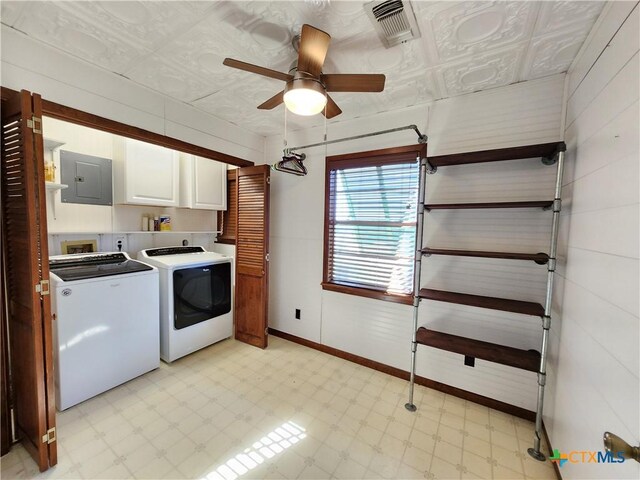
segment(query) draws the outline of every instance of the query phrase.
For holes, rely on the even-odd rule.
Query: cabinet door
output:
[[[227,195],[226,164],[205,158],[194,157],[194,179],[192,185],[194,186],[193,203],[193,208],[200,209],[223,210],[227,210]]]
[[[179,166],[177,153],[163,147],[145,143],[127,138],[125,163],[126,173],[126,203],[162,206],[178,206]]]

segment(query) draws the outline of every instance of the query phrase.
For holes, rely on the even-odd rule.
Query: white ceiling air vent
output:
[[[365,11],[372,22],[377,33],[385,47],[388,48],[408,41],[420,37],[420,33],[410,1],[392,0],[387,0],[381,1],[377,0],[364,5]]]

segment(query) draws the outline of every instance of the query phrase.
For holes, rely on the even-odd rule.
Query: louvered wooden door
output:
[[[55,438],[55,396],[53,374],[52,328],[49,290],[48,247],[47,241],[42,126],[41,96],[25,91],[10,96],[2,103],[1,159],[2,187],[2,247],[5,258],[6,277],[8,290],[8,332],[10,351],[14,415],[16,431],[26,449],[33,457],[42,472],[57,463],[57,452]]]
[[[253,166],[237,169],[236,267],[235,302],[235,338],[246,343],[265,349],[268,342],[267,336],[268,318],[268,261],[269,209],[269,165]]]

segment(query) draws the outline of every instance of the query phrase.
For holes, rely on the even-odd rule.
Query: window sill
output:
[[[408,305],[413,305],[413,297],[409,295],[391,294],[375,290],[363,288],[347,286],[328,282],[323,282],[322,285],[323,290],[331,291],[370,298],[380,300]]]

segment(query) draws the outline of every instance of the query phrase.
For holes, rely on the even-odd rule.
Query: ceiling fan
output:
[[[270,110],[284,102],[287,108],[294,113],[301,115],[314,115],[321,112],[328,118],[332,118],[343,112],[328,94],[328,92],[383,92],[385,81],[385,75],[379,74],[323,74],[322,69],[331,38],[329,34],[305,23],[302,27],[299,39],[297,64],[295,62],[288,74],[229,58],[225,58],[224,65],[286,82],[285,89],[261,104],[256,108]]]

